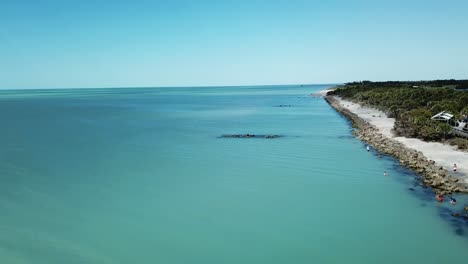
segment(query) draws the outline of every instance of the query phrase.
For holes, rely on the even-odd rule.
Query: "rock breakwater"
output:
[[[221,135],[220,138],[261,138],[270,139],[282,137],[281,135],[270,134],[266,135],[250,134],[224,134],[226,135]]]

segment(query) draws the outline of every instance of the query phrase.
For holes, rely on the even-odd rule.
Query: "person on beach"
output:
[[[452,171],[457,172],[457,166],[454,162],[453,169],[454,170]]]
[[[450,203],[451,205],[455,205],[456,203],[456,199],[452,197],[450,199]]]

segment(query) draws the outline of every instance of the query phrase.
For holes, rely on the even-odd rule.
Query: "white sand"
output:
[[[458,177],[464,182],[468,183],[468,152],[458,151],[456,147],[434,142],[426,142],[419,139],[402,137],[395,137],[392,131],[395,122],[395,118],[388,118],[384,112],[357,104],[337,97],[335,97],[341,104],[343,106],[349,110],[370,123],[380,130],[382,134],[390,138],[392,138],[402,143],[407,147],[421,152],[429,159],[435,161],[437,165],[443,167],[453,175]],[[456,163],[458,168],[457,173],[453,173],[453,164]]]
[[[334,89],[333,87],[332,89],[328,89],[319,91],[319,93],[321,96],[325,96],[327,93],[327,92],[335,90]]]
[[[324,96],[328,93],[327,92],[334,90],[334,88],[329,89],[323,90],[316,92],[312,93],[311,96]]]

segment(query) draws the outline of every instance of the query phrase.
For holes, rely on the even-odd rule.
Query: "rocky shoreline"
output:
[[[451,175],[443,168],[435,165],[433,161],[427,159],[421,152],[408,148],[401,143],[385,136],[374,126],[343,107],[340,104],[333,96],[324,96],[324,98],[330,106],[350,120],[354,129],[353,134],[359,139],[374,147],[377,151],[394,157],[398,159],[400,164],[412,170],[420,176],[424,185],[432,187],[436,194],[445,195],[457,192],[461,192],[468,193],[468,189],[466,184],[459,182],[459,179]]]

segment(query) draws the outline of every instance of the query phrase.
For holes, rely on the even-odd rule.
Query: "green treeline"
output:
[[[377,108],[387,113],[387,116],[396,118],[395,127],[395,132],[400,136],[420,138],[429,141],[440,141],[448,139],[450,143],[458,145],[461,148],[468,148],[468,140],[454,137],[450,133],[452,124],[431,120],[432,116],[442,111],[446,111],[454,115],[454,120],[461,119],[464,115],[468,115],[468,91],[462,90],[468,88],[468,80],[436,80],[434,81],[404,82],[372,82],[368,81],[348,83],[327,94],[332,95],[337,95],[345,99],[355,101],[359,103]]]
[[[424,87],[443,88],[466,89],[468,89],[468,80],[458,80],[450,79],[448,80],[443,80],[421,81],[397,81],[375,82],[368,81],[356,82],[348,83],[347,85],[355,86],[357,85],[369,87],[390,87],[394,88],[399,87],[410,87],[419,86]]]

